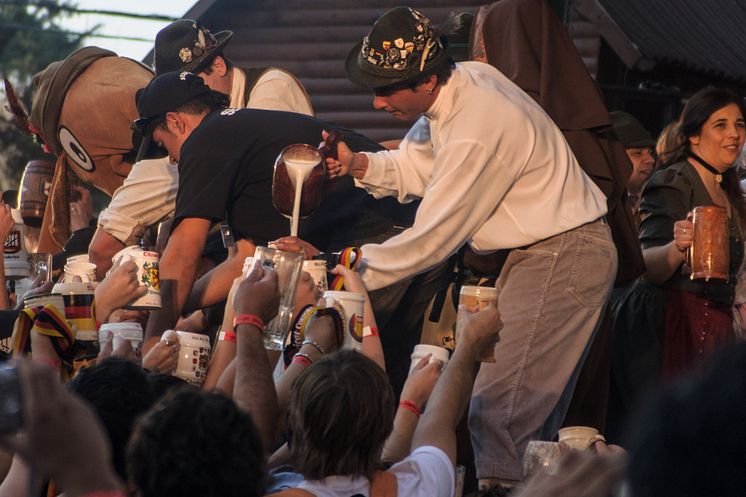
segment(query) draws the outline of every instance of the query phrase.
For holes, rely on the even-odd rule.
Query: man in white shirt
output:
[[[277,68],[257,68],[239,69],[221,54],[233,33],[226,30],[214,34],[190,19],[180,19],[166,26],[156,36],[154,61],[156,74],[185,70],[200,75],[208,86],[230,96],[230,107],[288,111],[314,116],[310,100],[300,81],[288,72]],[[137,161],[123,185],[115,192],[109,205],[99,216],[98,228],[89,248],[90,260],[97,264],[97,270],[102,276],[111,265],[111,257],[126,246],[137,244],[147,228],[171,216],[174,211],[178,182],[178,170],[167,158]]]
[[[401,120],[417,120],[397,150],[374,153],[349,153],[341,146],[338,161],[329,161],[330,176],[352,174],[358,185],[377,197],[396,196],[401,203],[422,197],[413,227],[382,244],[363,246],[362,277],[370,291],[431,268],[467,243],[479,254],[511,249],[498,281],[501,315],[505,325],[494,363],[483,363],[473,393],[470,422],[479,478],[490,483],[510,484],[521,479],[520,459],[529,440],[553,438],[563,418],[584,356],[609,293],[617,268],[616,252],[605,220],[606,202],[602,193],[582,171],[564,137],[540,106],[494,67],[473,61],[454,65],[448,54],[447,39],[440,37],[427,18],[407,7],[398,7],[381,16],[368,35],[349,54],[345,65],[349,80],[374,90],[374,108],[385,110]]]

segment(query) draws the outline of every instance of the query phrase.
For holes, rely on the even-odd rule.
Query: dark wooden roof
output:
[[[287,69],[298,77],[306,87],[318,117],[358,130],[375,140],[401,138],[409,125],[398,121],[384,112],[372,109],[372,92],[349,83],[344,74],[344,60],[348,52],[368,31],[377,18],[390,8],[401,5],[402,1],[362,0],[347,3],[336,0],[201,0],[192,7],[185,17],[197,17],[202,24],[214,31],[228,29],[234,31],[234,37],[225,49],[226,55],[239,66],[272,66]],[[407,4],[421,11],[436,23],[445,19],[450,12],[474,11],[485,0],[409,0]]]
[[[739,0],[704,1],[700,0],[597,0],[645,58],[680,65],[693,70],[737,81],[746,81],[746,2]]]

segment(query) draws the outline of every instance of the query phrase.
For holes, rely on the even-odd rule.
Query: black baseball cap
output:
[[[175,71],[162,74],[152,79],[146,87],[137,91],[136,96],[139,118],[132,123],[132,127],[140,133],[143,139],[137,157],[137,162],[151,155],[152,134],[156,126],[165,120],[166,114],[195,99],[203,96],[212,94],[219,98],[223,98],[227,104],[229,97],[221,93],[210,89],[204,82],[202,78],[192,73],[184,71],[180,72]]]

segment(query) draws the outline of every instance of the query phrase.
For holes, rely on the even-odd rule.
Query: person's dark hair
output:
[[[229,104],[229,96],[216,91],[212,91],[202,96],[191,100],[173,110],[173,112],[179,112],[191,115],[195,115],[208,114],[217,110],[227,108]],[[157,125],[155,129],[167,130],[167,122],[165,119]]]
[[[713,87],[707,87],[694,94],[686,104],[679,119],[677,141],[679,145],[677,149],[672,152],[669,164],[686,160],[690,152],[689,138],[700,134],[703,126],[713,113],[731,104],[736,104],[740,110],[744,118],[746,118],[746,106],[743,99],[731,91]],[[737,212],[742,227],[746,225],[746,203],[736,168],[732,167],[722,175],[722,187],[732,206]]]
[[[630,494],[635,497],[676,497],[727,496],[743,495],[746,486],[746,422],[746,344],[737,344],[712,359],[698,375],[660,392],[639,414],[625,446],[629,449],[628,478]]]
[[[296,470],[302,473],[306,479],[318,479],[333,475],[360,476],[371,478],[376,470],[380,468],[380,456],[385,441],[393,429],[395,402],[393,390],[384,371],[370,359],[355,351],[345,350],[324,357],[305,370],[294,383],[288,410],[288,427],[291,434],[290,447]]]
[[[146,380],[144,371],[134,363],[120,358],[112,357],[93,367],[82,369],[69,384],[69,389],[89,403],[94,409],[106,429],[112,448],[112,461],[114,468],[122,478],[126,480],[125,449],[137,417],[149,409],[155,400],[150,386]]]
[[[2,193],[2,199],[9,207],[14,208],[18,208],[18,190],[7,190]]]
[[[223,60],[228,70],[232,69],[234,65],[231,60],[226,57],[221,50],[208,58],[201,64],[192,71],[195,75],[203,72],[207,75],[209,75],[213,72],[212,65],[216,57],[220,56]]]
[[[446,84],[450,78],[455,65],[454,61],[450,57],[442,63],[439,67],[430,71],[428,75],[422,77],[413,83],[410,83],[408,86],[413,89],[418,85],[426,82],[430,75],[434,75],[437,76],[437,84],[442,85]]]
[[[197,389],[183,388],[171,392],[138,421],[127,449],[127,466],[130,482],[142,497],[178,496],[183,497],[259,497],[265,494],[266,475],[262,445],[250,416],[240,410],[231,399],[217,393],[208,393]]]
[[[447,37],[448,41],[448,49],[452,59],[457,62],[466,61],[470,60],[470,44],[471,30],[475,15],[471,12],[451,12],[447,18],[437,26],[437,32]]]
[[[185,388],[191,388],[196,389],[197,387],[177,377],[171,375],[151,372],[147,374],[146,379],[151,389],[156,400],[158,400],[165,396],[174,389]]]
[[[450,78],[454,68],[455,68],[455,63],[449,56],[442,64],[425,72],[425,74],[416,80],[378,88],[373,91],[377,95],[385,95],[404,89],[414,90],[419,85],[426,82],[429,77],[433,75],[437,76],[437,85],[445,85]]]

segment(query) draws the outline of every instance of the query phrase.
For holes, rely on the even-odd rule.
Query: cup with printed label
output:
[[[200,385],[203,383],[206,374],[211,350],[209,337],[201,334],[182,331],[176,331],[179,341],[179,355],[177,367],[172,375],[193,384]]]
[[[133,261],[137,266],[137,278],[139,285],[147,287],[147,293],[141,297],[136,299],[124,307],[125,309],[140,310],[152,310],[161,308],[161,300],[159,278],[159,253],[151,251],[146,251],[137,246],[130,246],[117,253],[112,259],[113,263],[123,263],[129,260]]]
[[[363,323],[364,313],[364,296],[358,293],[343,291],[325,291],[324,298],[326,307],[339,306],[343,309],[343,320],[345,324],[345,331],[343,344],[343,348],[347,348],[360,350],[362,346]]]

